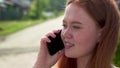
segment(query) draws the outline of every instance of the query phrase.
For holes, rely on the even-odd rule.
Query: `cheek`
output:
[[[93,51],[96,45],[97,41],[96,42],[97,38],[96,33],[92,32],[93,33],[88,32],[90,33],[85,32],[87,33],[84,32],[79,33],[78,35],[74,36],[75,46],[76,44],[75,49],[76,53],[79,53],[76,55],[83,56],[89,54]]]

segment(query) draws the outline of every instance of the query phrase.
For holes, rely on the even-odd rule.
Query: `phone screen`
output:
[[[61,30],[60,33],[57,33],[55,38],[50,37],[52,36],[47,37],[52,41],[49,43],[47,43],[47,45],[48,51],[50,55],[53,55],[58,52],[58,51],[63,49],[64,48],[64,44],[63,44],[60,34],[61,34]]]

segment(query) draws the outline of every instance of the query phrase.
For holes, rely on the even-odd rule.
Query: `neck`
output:
[[[87,65],[92,56],[90,54],[89,56],[85,56],[77,58],[77,68],[86,68]]]

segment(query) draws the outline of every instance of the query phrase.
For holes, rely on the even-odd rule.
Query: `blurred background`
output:
[[[41,37],[48,32],[52,31],[50,30],[61,28],[61,24],[63,16],[65,5],[66,0],[0,0],[0,68],[32,68],[32,67],[35,62],[39,48],[39,42]],[[113,62],[116,66],[120,67],[120,37],[119,39],[118,48],[114,57]],[[116,0],[116,2],[120,10],[120,0]]]

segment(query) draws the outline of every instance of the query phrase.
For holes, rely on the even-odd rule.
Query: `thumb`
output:
[[[57,62],[58,59],[59,61],[59,59],[63,54],[64,56],[64,50],[61,50],[54,55],[52,56],[54,57],[51,57],[56,59],[53,61]]]

